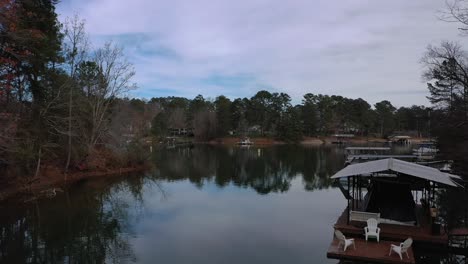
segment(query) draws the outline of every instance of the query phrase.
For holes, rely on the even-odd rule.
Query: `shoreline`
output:
[[[10,178],[10,182],[5,184],[0,190],[0,202],[5,202],[6,200],[30,196],[35,197],[40,197],[41,193],[54,189],[62,189],[75,184],[81,181],[93,179],[103,179],[111,177],[115,177],[130,173],[143,171],[148,169],[150,165],[141,165],[137,166],[107,169],[99,169],[87,171],[78,171],[68,174],[66,181],[65,174],[53,170],[53,167],[48,167],[49,170],[45,169],[41,176],[36,178],[22,177]],[[310,146],[333,145],[334,137],[305,137],[300,141],[294,145]],[[222,145],[231,146],[236,146],[241,138],[237,137],[225,137],[214,139],[209,141],[193,142],[197,144]],[[249,138],[253,142],[253,146],[267,147],[268,146],[292,144],[290,143],[266,137]],[[378,138],[356,137],[351,139],[347,139],[344,144],[370,144],[368,143],[383,144],[389,140]],[[412,143],[420,143],[427,138],[413,138]]]
[[[104,170],[84,171],[69,173],[65,181],[65,174],[61,173],[62,174],[42,175],[37,178],[27,178],[29,182],[24,182],[25,179],[19,177],[11,180],[16,182],[3,187],[0,191],[0,202],[4,202],[8,200],[32,196],[34,198],[40,199],[43,193],[53,189],[56,190],[56,189],[60,190],[66,187],[71,186],[79,182],[92,179],[100,179],[120,176],[125,174],[147,170],[150,167],[147,165],[142,165],[133,167],[117,168]]]
[[[300,141],[295,144],[302,145],[308,145],[312,146],[325,145],[330,145],[335,144],[332,142],[337,140],[333,137],[305,137]],[[225,137],[223,138],[217,138],[209,141],[205,141],[195,142],[193,143],[199,144],[222,145],[226,145],[230,146],[236,145],[242,139],[239,137]],[[389,142],[387,139],[368,137],[355,137],[355,138],[343,140],[344,144],[367,144],[371,143],[382,144]],[[288,144],[292,144],[287,142],[274,139],[275,138],[261,137],[254,137],[249,139],[254,143],[251,145],[262,146],[281,145]],[[420,143],[429,139],[427,138],[414,138],[410,140],[412,144]]]

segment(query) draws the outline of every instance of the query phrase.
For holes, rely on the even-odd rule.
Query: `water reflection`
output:
[[[135,205],[139,194],[135,189],[139,187],[136,181],[109,185],[98,183],[98,188],[88,185],[83,185],[66,192],[52,200],[44,200],[24,205],[2,205],[2,216],[0,220],[0,263],[102,263],[107,262],[118,263],[136,259],[128,241],[128,208]],[[132,193],[137,194],[132,201],[133,205],[128,204],[125,198]]]
[[[162,150],[154,152],[154,159],[158,169],[156,177],[170,181],[188,179],[201,188],[205,182],[214,181],[220,188],[232,184],[236,186],[255,189],[258,193],[265,194],[272,192],[285,192],[289,190],[292,178],[301,177],[304,183],[304,188],[311,191],[316,189],[327,188],[331,186],[333,182],[329,177],[343,167],[344,161],[343,149],[332,147],[303,147],[287,145],[263,148],[253,147],[246,148],[240,147],[221,147],[208,145],[206,146],[199,146],[193,149],[184,149]]]
[[[307,148],[291,146],[282,146],[266,148],[231,148],[208,146],[198,146],[192,149],[161,150],[154,153],[154,159],[157,169],[145,176],[127,177],[123,179],[86,182],[72,188],[50,200],[40,200],[30,204],[12,203],[0,205],[2,216],[0,220],[0,263],[154,263],[155,257],[165,263],[213,263],[210,259],[226,260],[229,254],[232,263],[251,259],[271,263],[293,259],[303,259],[305,253],[310,254],[309,244],[318,244],[315,254],[325,261],[324,251],[327,243],[315,239],[302,231],[305,225],[316,213],[307,210],[311,205],[318,208],[323,197],[334,198],[336,207],[341,208],[342,198],[334,193],[316,193],[315,205],[307,200],[312,197],[303,192],[330,187],[332,182],[328,177],[343,166],[343,156],[339,149],[331,148]],[[330,210],[331,214],[324,214],[314,217],[323,225],[310,227],[323,236],[330,234],[323,227],[330,228],[331,219],[335,219],[340,210]],[[258,199],[255,195],[264,195],[272,193],[285,193],[289,196],[279,197],[271,196],[267,199]],[[207,252],[212,248],[211,256],[200,255],[200,250]],[[202,192],[192,191],[193,185]],[[256,256],[259,252],[263,254],[273,251],[264,256]],[[229,253],[233,246],[238,249]],[[223,193],[215,196],[213,191]],[[255,232],[259,237],[250,237]],[[302,188],[302,195],[296,192]],[[157,245],[158,250],[151,248]]]
[[[262,148],[222,147],[203,145],[190,149],[159,150],[153,153],[153,159],[156,169],[144,175],[127,176],[111,180],[93,181],[83,183],[50,200],[40,200],[31,204],[12,203],[0,205],[0,263],[201,263],[338,263],[325,257],[332,236],[333,224],[346,207],[346,202],[338,188],[332,188],[331,175],[343,167],[344,161],[343,149],[335,147],[306,147],[286,145]],[[420,263],[458,263],[457,256],[429,255],[423,252],[418,257]],[[448,209],[441,214],[450,214],[459,209],[450,209],[450,204],[460,196],[449,193],[443,196]],[[455,216],[452,221],[457,223],[464,220]]]

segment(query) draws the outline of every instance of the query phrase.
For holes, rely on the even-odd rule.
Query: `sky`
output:
[[[288,93],[294,103],[300,103],[305,93],[337,95],[353,98],[362,98],[373,104],[382,100],[390,100],[395,106],[428,105],[426,83],[421,76],[424,67],[419,61],[429,44],[437,45],[444,40],[463,41],[455,24],[441,21],[437,16],[445,7],[445,0],[343,0],[339,1],[321,0],[236,0],[170,0],[62,0],[57,9],[60,21],[77,14],[86,21],[86,27],[93,45],[98,46],[110,40],[124,47],[128,60],[134,64],[136,72],[134,80],[139,88],[130,93],[131,97],[146,98],[165,96],[180,96],[192,98],[201,93],[205,98],[214,98],[221,94],[232,98],[253,96],[259,90]]]

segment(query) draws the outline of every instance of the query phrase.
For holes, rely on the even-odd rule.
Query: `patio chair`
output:
[[[392,244],[390,250],[389,256],[390,256],[392,252],[396,252],[400,257],[401,261],[403,259],[402,255],[404,252],[409,259],[408,251],[407,253],[408,250],[411,246],[413,241],[412,238],[409,238],[399,245],[399,246]]]
[[[371,218],[367,220],[367,227],[364,228],[365,233],[365,237],[366,241],[367,241],[369,237],[375,237],[377,240],[378,243],[379,241],[380,228],[378,226],[378,222],[375,218]]]
[[[346,251],[347,247],[351,245],[353,245],[354,249],[356,249],[354,239],[348,239],[344,236],[342,232],[338,230],[335,230],[335,235],[339,241],[338,248],[342,243],[344,247],[344,250],[342,251]]]

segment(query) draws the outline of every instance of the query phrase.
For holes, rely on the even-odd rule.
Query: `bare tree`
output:
[[[442,20],[448,22],[459,23],[463,24],[458,29],[464,33],[464,34],[468,34],[468,1],[466,0],[447,0],[445,1],[446,5],[446,10],[441,11],[439,17]]]
[[[85,22],[76,15],[74,17],[66,19],[64,26],[64,35],[65,39],[63,48],[66,62],[69,68],[69,73],[72,80],[75,79],[78,66],[85,60],[89,45],[88,38],[85,32]],[[68,141],[68,145],[67,158],[65,167],[65,171],[67,173],[70,163],[72,148],[72,119],[73,97],[73,90],[75,82],[69,84],[68,121],[68,129],[67,133]]]
[[[206,110],[208,109],[204,109],[200,111],[199,111],[194,115],[194,119],[193,124],[194,122],[195,137],[196,137],[201,140],[209,140],[215,137],[216,133],[216,113],[212,111]]]
[[[434,83],[428,83],[428,87],[431,94],[429,98],[433,104],[442,104],[443,107],[448,106],[450,109],[454,99],[461,99],[466,105],[468,97],[468,54],[463,50],[459,44],[452,42],[444,42],[439,46],[428,46],[426,52],[421,61],[427,68],[423,75],[426,80]]]
[[[145,126],[148,130],[148,132],[151,128],[151,123],[155,116],[162,112],[162,108],[159,103],[154,103],[148,102],[145,106],[145,111],[144,116]]]
[[[184,109],[180,108],[176,108],[170,113],[169,120],[169,127],[178,129],[185,128],[186,126],[186,117]]]
[[[129,105],[129,102],[126,100],[118,100],[112,108],[112,114],[113,112],[112,118],[109,125],[109,133],[114,144],[113,144],[116,149],[119,149],[123,147],[128,139],[128,135],[133,132],[133,121],[136,116]]]
[[[135,73],[133,65],[125,59],[122,48],[119,47],[110,42],[108,42],[101,48],[96,51],[92,59],[97,70],[97,76],[95,76],[95,80],[88,84],[87,90],[89,91],[89,95],[86,99],[90,110],[90,130],[87,136],[87,144],[89,148],[95,146],[107,131],[109,123],[108,115],[110,114],[110,107],[114,99],[124,94],[130,90],[136,88],[136,84],[132,83],[131,80]]]

